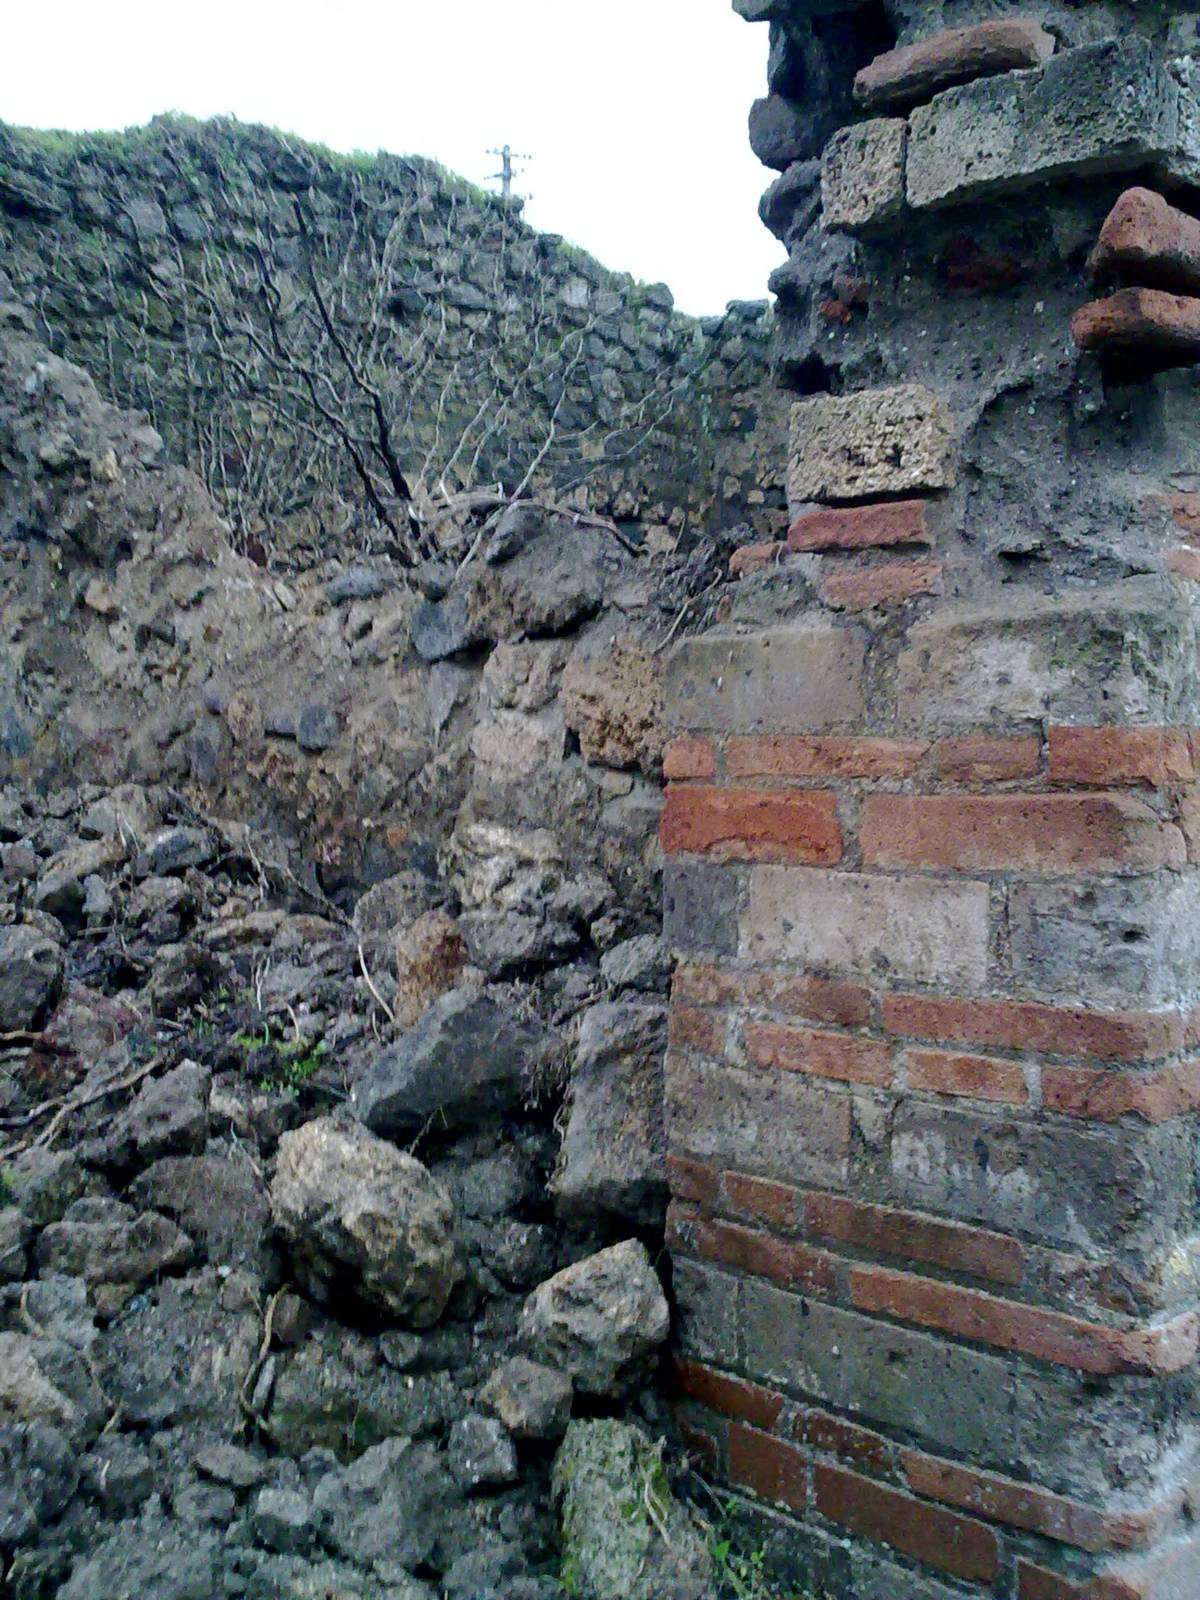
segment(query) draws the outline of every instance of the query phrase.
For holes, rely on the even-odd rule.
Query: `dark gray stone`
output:
[[[497,1487],[516,1481],[518,1474],[516,1453],[512,1440],[502,1422],[496,1418],[472,1412],[456,1420],[450,1432],[447,1451],[448,1464],[455,1481],[468,1493],[481,1489]]]
[[[64,971],[63,953],[58,944],[39,929],[21,924],[0,928],[0,1033],[32,1030],[43,1019],[60,990]]]
[[[308,703],[301,708],[296,722],[296,739],[301,749],[311,753],[316,753],[328,748],[337,740],[339,732],[339,720],[336,712],[330,707],[317,703]]]
[[[375,1060],[354,1085],[350,1101],[357,1116],[374,1132],[393,1139],[412,1135],[433,1121],[441,1128],[472,1127],[481,1117],[503,1113],[522,1103],[545,1042],[537,1029],[510,1016],[488,999],[455,989],[434,1002],[419,1023]]]
[[[326,596],[332,604],[342,604],[349,601],[369,600],[378,598],[386,592],[390,582],[386,575],[371,568],[356,566],[345,570],[326,585]]]
[[[663,906],[664,940],[668,947],[678,953],[704,952],[715,955],[735,955],[738,947],[738,921],[742,889],[736,871],[727,867],[669,860],[665,866],[663,876]]]

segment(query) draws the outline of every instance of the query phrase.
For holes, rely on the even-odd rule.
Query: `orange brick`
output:
[[[773,1181],[733,1172],[725,1172],[722,1190],[729,1209],[783,1229],[793,1229],[798,1225],[801,1209],[801,1193],[793,1187]]]
[[[661,827],[662,846],[667,853],[692,852],[729,860],[774,860],[826,865],[836,864],[842,856],[842,834],[838,819],[836,795],[829,791],[769,791],[724,789],[705,787],[670,787],[667,792]]]
[[[710,740],[698,737],[681,737],[673,740],[667,745],[663,761],[663,775],[667,780],[712,779],[716,771],[715,748]]]
[[[717,1168],[692,1157],[680,1154],[670,1154],[667,1158],[667,1174],[671,1193],[675,1198],[710,1205],[715,1203],[720,1192],[721,1175]]]
[[[930,1505],[841,1468],[817,1464],[814,1470],[814,1498],[817,1509],[827,1518],[863,1536],[881,1542],[911,1558],[968,1581],[992,1584],[999,1572],[999,1544],[994,1532],[980,1523]]]
[[[886,1087],[891,1084],[894,1074],[891,1044],[883,1041],[788,1027],[784,1025],[750,1022],[745,1025],[745,1044],[748,1057],[759,1065],[844,1081]]]
[[[726,1417],[769,1430],[778,1422],[784,1403],[781,1395],[746,1380],[721,1373],[701,1363],[676,1357],[672,1365],[672,1375],[677,1391],[684,1396]]]
[[[854,1027],[866,1025],[871,1020],[871,994],[866,988],[848,982],[812,976],[765,972],[726,972],[715,968],[685,963],[676,968],[672,990],[676,998],[704,1005],[742,1005],[780,1011],[815,1021]]]
[[[1018,737],[1004,738],[979,736],[938,740],[932,749],[932,768],[936,775],[950,782],[963,783],[999,782],[1035,777],[1040,770],[1041,742],[1037,737]]]
[[[804,1511],[807,1504],[807,1463],[802,1452],[794,1445],[739,1423],[730,1425],[728,1446],[730,1480],[766,1500],[784,1505],[795,1511]]]
[[[1181,546],[1167,552],[1167,566],[1169,571],[1177,576],[1193,581],[1200,581],[1200,550],[1191,546]]]
[[[1158,365],[1192,364],[1200,359],[1200,300],[1157,289],[1125,288],[1103,299],[1093,301],[1080,308],[1071,319],[1071,334],[1080,349],[1101,354],[1126,356]]]
[[[668,1032],[670,1043],[677,1047],[688,1047],[709,1055],[720,1055],[723,1047],[726,1024],[724,1016],[716,1016],[694,1008],[673,1004],[669,1011]]]
[[[1014,1050],[1033,1050],[1050,1054],[1130,1061],[1151,1060],[1180,1050],[1186,1039],[1187,1019],[1178,1012],[1102,1012],[1049,1006],[1031,1002],[917,995],[888,995],[881,1002],[884,1030],[899,1036]]]
[[[793,1431],[796,1437],[815,1451],[834,1456],[873,1473],[885,1474],[892,1471],[896,1450],[889,1440],[869,1430],[823,1412],[813,1410],[801,1413],[795,1420]]]
[[[1043,1103],[1048,1110],[1101,1122],[1112,1122],[1133,1114],[1154,1125],[1200,1110],[1200,1060],[1191,1060],[1149,1073],[1131,1073],[1045,1065],[1042,1074]]]
[[[898,604],[937,590],[942,576],[943,564],[937,560],[891,561],[867,568],[853,567],[829,574],[822,583],[822,595],[826,603],[834,608],[853,611]]]
[[[871,779],[904,778],[916,772],[929,748],[929,741],[867,737],[759,736],[729,739],[726,749],[727,769],[731,777],[779,777],[783,778],[832,777]]]
[[[1200,1349],[1200,1317],[1195,1312],[1153,1327],[1119,1328],[1090,1324],[1065,1314],[999,1298],[973,1290],[876,1267],[862,1267],[851,1270],[851,1299],[859,1310],[889,1315],[946,1333],[1077,1370],[1104,1375],[1140,1373],[1161,1376],[1180,1371],[1192,1363]]]
[[[1094,1552],[1141,1549],[1155,1541],[1179,1511],[1179,1496],[1142,1510],[1103,1511],[1037,1487],[910,1451],[904,1455],[904,1470],[910,1489],[922,1497],[938,1500],[984,1518]]]
[[[1013,1104],[1026,1104],[1030,1096],[1019,1064],[993,1058],[942,1051],[912,1050],[906,1053],[908,1087],[915,1090]]]
[[[1024,1253],[1020,1242],[1005,1235],[879,1205],[866,1204],[827,1193],[809,1193],[805,1198],[805,1225],[811,1233],[845,1242],[866,1250],[928,1264],[1004,1284],[1020,1284],[1024,1270]]]
[[[831,1295],[835,1288],[833,1257],[810,1246],[774,1236],[758,1230],[697,1215],[679,1216],[682,1239],[694,1253],[705,1259],[781,1283],[800,1291],[821,1295]]]
[[[965,870],[1097,871],[1182,865],[1187,857],[1181,833],[1138,799],[1122,794],[915,796],[869,795],[861,803],[860,836],[865,863],[872,865]]]
[[[788,549],[786,542],[781,541],[744,545],[734,551],[729,563],[730,575],[735,578],[747,576],[765,569],[775,564]]]
[[[1100,787],[1141,782],[1160,787],[1176,787],[1196,777],[1188,729],[1173,727],[1058,727],[1048,730],[1049,775],[1052,782]]]
[[[801,516],[789,529],[788,544],[792,550],[813,551],[875,548],[907,544],[929,544],[925,518],[925,501],[907,500],[840,509],[825,508]]]

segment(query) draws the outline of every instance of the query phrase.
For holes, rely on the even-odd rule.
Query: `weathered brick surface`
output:
[[[930,747],[927,741],[880,738],[812,738],[777,736],[729,739],[724,753],[729,777],[772,777],[785,778],[826,777],[878,779],[909,777],[918,770]]]
[[[1028,1531],[1093,1552],[1142,1548],[1153,1541],[1172,1521],[1180,1508],[1178,1495],[1143,1510],[1104,1511],[1026,1484],[965,1468],[957,1464],[909,1451],[904,1458],[904,1474],[911,1490],[924,1498],[938,1500],[986,1519]]]
[[[926,1504],[842,1468],[818,1464],[814,1472],[814,1499],[820,1513],[842,1526],[882,1542],[912,1558],[963,1579],[992,1583],[999,1572],[1000,1546],[995,1534],[984,1525]]]
[[[1006,1236],[884,1206],[863,1204],[851,1199],[830,1194],[808,1194],[804,1202],[805,1223],[811,1234],[841,1241],[873,1253],[891,1255],[1000,1283],[1019,1285],[1024,1275],[1024,1251],[1019,1241]]]
[[[862,1267],[850,1274],[853,1305],[865,1311],[883,1313],[960,1337],[1090,1373],[1105,1375],[1132,1373],[1164,1375],[1183,1370],[1195,1360],[1200,1344],[1200,1318],[1193,1312],[1153,1328],[1118,1329],[1094,1325],[1059,1313],[878,1267]]]
[[[751,1491],[761,1498],[786,1506],[795,1511],[803,1511],[807,1503],[808,1466],[803,1452],[794,1445],[739,1423],[733,1423],[729,1430],[728,1446],[730,1479],[736,1484]]]
[[[908,126],[902,118],[879,118],[840,129],[827,144],[822,159],[821,184],[824,227],[830,229],[857,233],[895,221],[905,207],[904,165]]]
[[[1196,775],[1189,730],[1178,728],[1106,727],[1052,727],[1048,733],[1049,776],[1052,782],[1097,787],[1142,783],[1157,787],[1177,787],[1193,780]]]
[[[854,611],[899,604],[918,597],[936,592],[940,585],[943,568],[941,562],[934,560],[891,561],[866,568],[850,567],[830,574],[822,581],[822,595],[826,603],[836,609]]]
[[[833,1259],[826,1253],[795,1241],[776,1237],[766,1232],[711,1218],[675,1205],[668,1223],[668,1239],[708,1261],[769,1279],[802,1292],[832,1296],[836,1290]]]
[[[1032,17],[1015,17],[937,33],[912,45],[898,48],[879,56],[858,72],[854,81],[854,101],[867,111],[908,109],[944,89],[979,77],[1042,65],[1054,53],[1055,39]]]
[[[670,853],[687,852],[734,860],[796,861],[827,865],[840,861],[843,845],[835,793],[824,791],[758,791],[691,786],[668,788],[661,826],[662,848]]]
[[[1122,194],[1105,220],[1089,264],[1098,277],[1118,276],[1138,284],[1188,294],[1200,293],[1200,221],[1169,204],[1159,193],[1137,186]]]
[[[701,1363],[679,1358],[673,1365],[672,1376],[679,1393],[733,1420],[744,1422],[761,1429],[770,1430],[777,1424],[784,1404],[783,1396],[742,1379],[721,1373]]]
[[[1029,1090],[1019,1063],[953,1052],[922,1050],[910,1050],[905,1053],[906,1082],[909,1089],[933,1093],[1023,1105],[1029,1102]]]
[[[729,570],[732,577],[744,577],[767,569],[776,564],[788,547],[785,541],[772,541],[742,546],[734,552],[730,559]]]
[[[1200,1060],[1191,1060],[1151,1072],[1134,1073],[1048,1065],[1042,1069],[1042,1100],[1047,1110],[1109,1124],[1131,1115],[1152,1123],[1160,1123],[1200,1111]]]
[[[795,551],[812,551],[859,550],[908,544],[927,545],[930,541],[926,523],[926,500],[913,499],[842,508],[823,508],[804,514],[793,523],[788,534],[788,546]]]
[[[871,865],[953,869],[962,871],[1015,869],[1045,873],[1137,870],[1185,863],[1186,852],[1181,833],[1138,798],[1119,794],[1022,795],[1006,794],[983,796],[868,796],[862,803],[860,833],[864,862]]]
[[[885,1087],[891,1085],[895,1070],[892,1045],[884,1041],[796,1028],[783,1025],[750,1022],[745,1027],[745,1047],[748,1058],[758,1065],[849,1082]]]
[[[981,735],[939,740],[933,745],[933,772],[948,783],[983,784],[1031,778],[1038,774],[1041,760],[1041,740],[1035,736],[1002,738]]]
[[[813,976],[764,971],[732,971],[682,962],[675,971],[673,993],[680,999],[699,1005],[738,1005],[781,1012],[815,1021],[859,1028],[871,1020],[872,1011],[871,992],[864,986]]]
[[[680,737],[671,741],[664,752],[663,773],[666,780],[711,779],[716,775],[715,751],[711,741],[703,738]]]
[[[1123,1061],[1152,1060],[1180,1049],[1186,1040],[1186,1019],[1177,1011],[1147,1012],[1098,1010],[1013,1001],[948,996],[893,994],[885,997],[881,1005],[884,1029],[898,1036],[1016,1050],[1034,1050],[1062,1056],[1090,1056]]]
[[[1174,364],[1190,364],[1200,359],[1200,299],[1173,294],[1163,290],[1130,288],[1084,306],[1072,317],[1071,332],[1076,343],[1083,351]]]

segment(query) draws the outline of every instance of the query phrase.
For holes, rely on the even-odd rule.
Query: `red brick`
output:
[[[788,1027],[784,1025],[749,1022],[745,1025],[745,1042],[747,1054],[756,1064],[821,1077],[882,1087],[890,1086],[894,1076],[892,1045],[883,1041]]]
[[[964,870],[1096,871],[1182,865],[1187,855],[1179,829],[1164,822],[1142,801],[1123,794],[916,796],[886,794],[863,798],[859,830],[864,862],[873,865]]]
[[[1096,1600],[1095,1589],[1089,1584],[1085,1586],[1074,1583],[1058,1575],[1036,1566],[1021,1558],[1018,1563],[1018,1600]]]
[[[764,543],[745,545],[734,551],[729,563],[730,575],[735,578],[747,576],[765,569],[775,564],[781,555],[787,552],[788,547],[785,541],[773,541]]]
[[[676,1423],[684,1449],[690,1458],[698,1465],[711,1474],[716,1473],[719,1465],[719,1445],[715,1436],[699,1427],[677,1411]]]
[[[1175,787],[1193,780],[1195,772],[1188,729],[1163,727],[1059,727],[1048,730],[1050,782],[1102,786],[1142,782],[1161,787]]]
[[[1105,1071],[1046,1065],[1042,1072],[1043,1104],[1047,1110],[1107,1123],[1133,1114],[1154,1125],[1200,1111],[1200,1060],[1191,1060],[1148,1073]]]
[[[814,1451],[834,1456],[875,1474],[886,1474],[892,1471],[896,1450],[889,1440],[871,1431],[824,1412],[814,1410],[801,1413],[793,1423],[794,1436]]]
[[[942,1051],[912,1050],[906,1053],[908,1087],[915,1090],[1013,1104],[1027,1104],[1029,1093],[1019,1064],[987,1057]]]
[[[1167,566],[1169,571],[1177,576],[1193,581],[1200,581],[1200,550],[1189,546],[1183,546],[1167,552]]]
[[[663,761],[663,775],[667,780],[712,779],[716,772],[716,760],[714,746],[710,740],[698,737],[681,737],[673,740],[667,745]]]
[[[725,1172],[723,1185],[724,1195],[729,1209],[783,1229],[793,1229],[798,1225],[801,1208],[799,1191],[789,1185],[734,1172]]]
[[[804,1511],[807,1504],[808,1467],[803,1453],[794,1445],[739,1423],[730,1425],[728,1445],[730,1480],[766,1500],[784,1505],[795,1511]]]
[[[1104,1375],[1141,1373],[1161,1376],[1182,1370],[1194,1360],[1200,1345],[1200,1316],[1192,1313],[1155,1327],[1119,1328],[1090,1324],[1071,1316],[1022,1303],[1003,1300],[982,1292],[876,1267],[864,1267],[851,1270],[852,1303],[862,1311],[885,1314],[946,1333],[1077,1370]]]
[[[1187,532],[1200,535],[1200,493],[1192,492],[1181,492],[1162,497],[1177,524]]]
[[[796,976],[771,972],[725,972],[715,968],[685,963],[676,968],[672,993],[678,998],[704,1005],[743,1005],[781,1011],[815,1021],[854,1027],[866,1025],[871,1020],[871,994],[866,988],[852,983],[806,975]]]
[[[772,860],[834,865],[841,859],[843,845],[835,794],[829,791],[769,791],[722,789],[704,786],[667,789],[661,829],[662,846],[667,853],[692,852],[730,860]]]
[[[1024,1254],[1020,1241],[996,1233],[883,1206],[866,1204],[830,1194],[810,1193],[805,1198],[805,1225],[811,1233],[854,1245],[862,1249],[928,1264],[1004,1284],[1017,1285],[1023,1280]]]
[[[718,1056],[722,1053],[726,1026],[725,1018],[690,1007],[673,1004],[669,1011],[668,1032],[670,1043],[677,1047],[688,1047],[709,1055]]]
[[[731,777],[779,777],[783,778],[830,777],[874,779],[905,778],[916,772],[929,748],[929,741],[866,737],[761,736],[729,739],[726,749],[727,770]]]
[[[1108,355],[1118,355],[1158,364],[1190,364],[1200,359],[1200,300],[1155,289],[1124,288],[1106,298],[1089,303],[1076,312],[1071,321],[1071,334],[1081,350]]]
[[[910,45],[898,47],[876,57],[856,74],[853,93],[856,104],[871,112],[895,108],[906,109],[931,98],[938,91],[983,76],[1042,65],[1054,52],[1055,39],[1031,17],[1014,17],[941,31]]]
[[[840,509],[825,508],[802,515],[790,528],[788,538],[789,548],[800,551],[820,551],[873,548],[909,544],[927,545],[929,541],[925,520],[926,503],[921,500],[907,500]]]
[[[863,1536],[881,1542],[915,1560],[966,1580],[992,1584],[999,1571],[999,1543],[994,1533],[980,1523],[920,1501],[854,1473],[835,1467],[817,1464],[813,1476],[815,1505],[823,1516]]]
[[[1118,276],[1142,285],[1186,293],[1200,292],[1200,222],[1169,204],[1161,195],[1144,188],[1131,188],[1121,195],[1103,225],[1089,265],[1096,276]]]
[[[1073,1581],[1020,1558],[1018,1564],[1018,1600],[1177,1600],[1200,1592],[1199,1565],[1194,1543],[1189,1548],[1176,1546],[1157,1557],[1137,1558],[1121,1562],[1119,1568],[1106,1571],[1089,1580]]]
[[[1017,1001],[899,994],[883,997],[882,1016],[884,1029],[899,1036],[1068,1056],[1080,1056],[1127,1061],[1150,1060],[1180,1050],[1185,1040],[1186,1019],[1178,1012],[1102,1012]]]
[[[821,1295],[831,1295],[835,1288],[833,1257],[810,1246],[738,1225],[700,1216],[686,1217],[688,1247],[702,1258],[784,1284],[801,1291]]]
[[[740,1378],[723,1374],[701,1363],[677,1358],[672,1365],[672,1375],[675,1387],[680,1394],[726,1417],[769,1430],[776,1426],[784,1403],[782,1395]]]
[[[1154,1542],[1179,1511],[1179,1496],[1142,1510],[1104,1511],[1030,1485],[909,1451],[904,1455],[904,1470],[910,1489],[922,1497],[938,1500],[978,1516],[1092,1552],[1140,1549]]]
[[[675,1198],[709,1205],[714,1205],[719,1196],[721,1177],[719,1170],[706,1163],[682,1154],[672,1154],[667,1157],[667,1175],[671,1193]]]
[[[832,608],[854,611],[897,604],[938,590],[943,570],[942,562],[934,560],[891,561],[865,568],[855,566],[829,574],[822,582],[822,597]]]
[[[1037,776],[1040,768],[1041,742],[1037,737],[1014,737],[1008,738],[975,736],[938,740],[933,747],[932,767],[937,776],[950,782],[963,783],[1002,782]]]

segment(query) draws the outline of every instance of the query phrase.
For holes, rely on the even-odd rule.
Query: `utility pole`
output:
[[[531,156],[513,151],[510,145],[507,144],[501,148],[490,149],[488,153],[499,156],[503,164],[500,172],[490,175],[490,178],[500,180],[502,184],[502,196],[506,199],[512,198],[514,178],[518,175],[513,162],[532,160]]]

